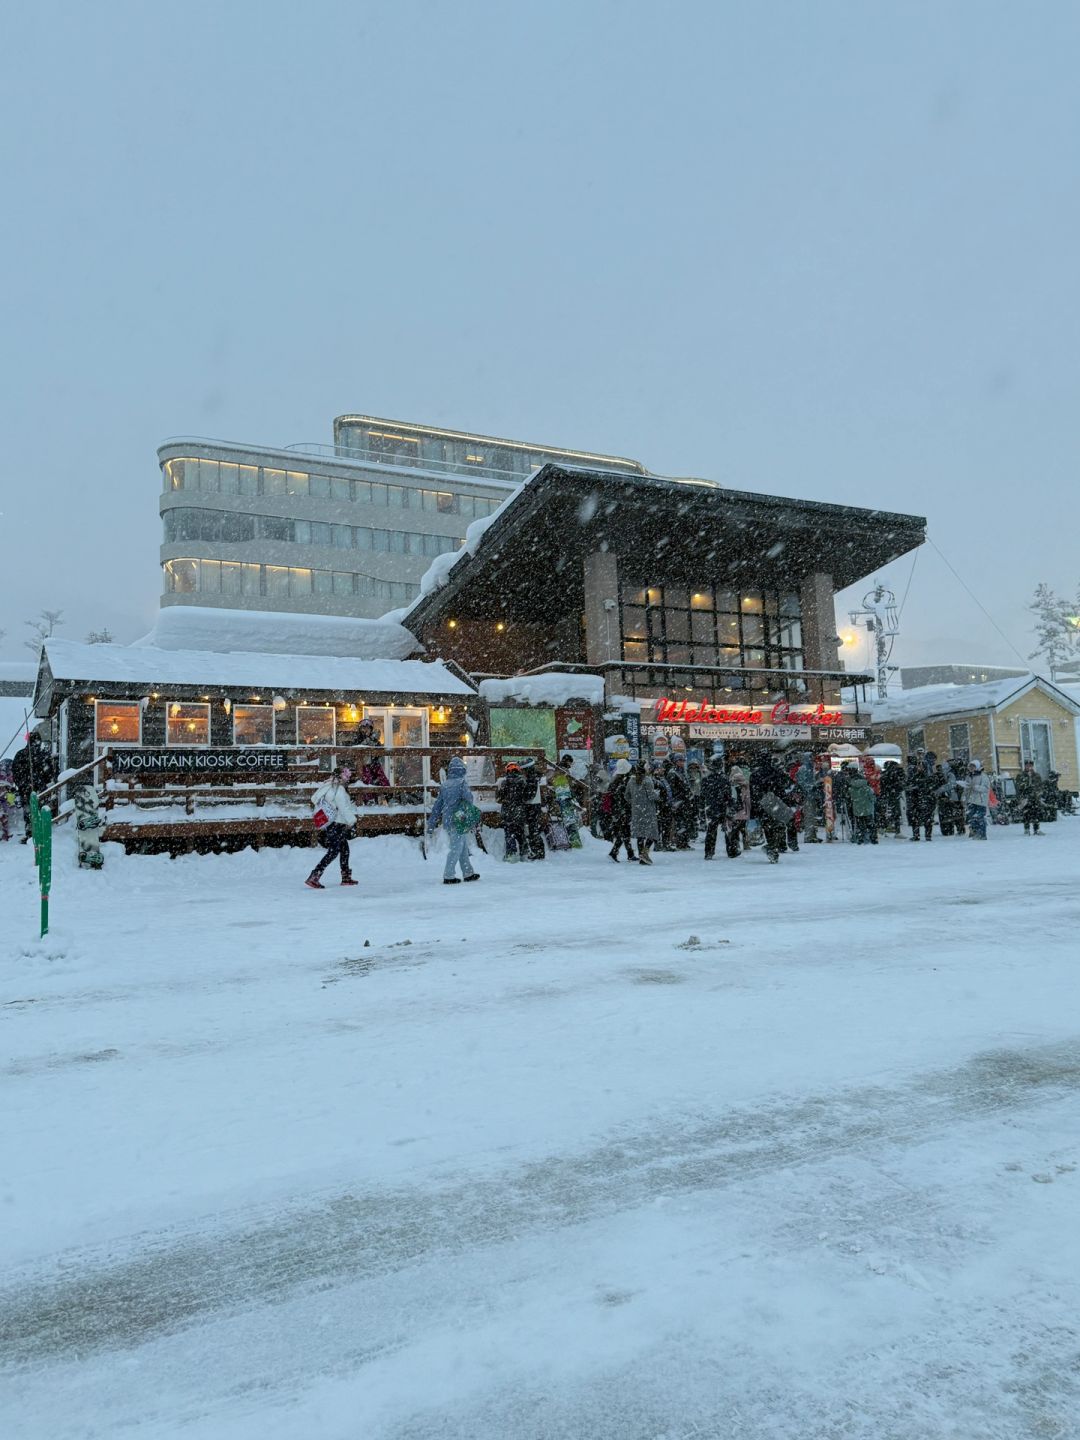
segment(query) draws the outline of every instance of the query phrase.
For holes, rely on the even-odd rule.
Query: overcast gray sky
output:
[[[45,606],[64,608],[70,637],[104,623],[127,641],[152,624],[160,591],[157,444],[178,432],[270,444],[329,440],[332,416],[353,410],[636,456],[661,473],[711,476],[737,487],[925,513],[935,542],[1022,653],[1032,646],[1025,604],[1040,579],[1069,590],[1077,583],[1080,192],[1080,7],[1073,3],[650,3],[549,0],[546,4],[185,0],[185,4],[36,2],[3,10],[2,441],[0,468],[0,655],[22,656],[23,620]],[[1017,658],[928,545],[917,561],[897,657],[1011,662]],[[902,594],[911,562],[885,576]]]

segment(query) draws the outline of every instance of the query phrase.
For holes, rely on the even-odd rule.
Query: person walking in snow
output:
[[[661,834],[659,812],[661,794],[658,785],[647,772],[644,761],[639,761],[627,781],[626,793],[630,808],[630,830],[637,842],[639,864],[653,865],[650,850],[659,841]]]
[[[822,786],[811,752],[804,752],[801,757],[801,762],[795,777],[795,784],[800,792],[803,821],[804,844],[821,843],[817,832],[819,823],[822,791]],[[775,791],[777,798],[782,798],[787,788],[786,783],[783,788]]]
[[[912,829],[911,841],[916,842],[920,840],[920,829],[924,830],[926,842],[931,842],[936,802],[934,774],[935,757],[933,753],[919,750],[913,757],[909,757],[906,798],[908,821]]]
[[[506,766],[506,772],[496,785],[495,795],[500,807],[500,817],[504,834],[504,861],[516,862],[526,859],[526,805],[531,786],[517,763],[511,762]]]
[[[882,812],[881,827],[899,839],[901,832],[901,801],[905,788],[905,780],[903,768],[899,762],[887,761],[882,771],[880,792]]]
[[[30,736],[27,744],[15,754],[12,764],[13,780],[23,814],[25,833],[22,843],[27,843],[32,837],[32,825],[30,801],[32,792],[39,794],[51,785],[56,775],[56,770],[48,750],[38,733],[34,732]]]
[[[854,832],[853,839],[855,844],[878,843],[876,830],[874,826],[875,798],[869,779],[852,764],[849,768],[848,789],[854,823]]]
[[[719,830],[725,825],[732,810],[732,786],[724,771],[724,763],[722,757],[716,756],[710,762],[709,769],[701,783],[701,798],[706,824],[705,828],[704,859],[710,861],[714,858]]]
[[[631,841],[631,815],[630,802],[627,792],[627,784],[631,774],[631,766],[628,760],[620,759],[616,762],[614,775],[606,793],[610,803],[608,815],[610,836],[612,845],[609,855],[613,861],[619,862],[619,848],[625,848],[627,860],[633,862],[636,858]]]
[[[1031,834],[1040,835],[1040,820],[1042,815],[1044,799],[1044,782],[1036,770],[1033,761],[1029,759],[1024,764],[1023,771],[1015,778],[1015,790],[1025,835]]]
[[[526,798],[524,810],[526,826],[527,848],[527,859],[538,861],[546,859],[546,850],[543,835],[543,797],[541,787],[541,777],[534,757],[526,757],[520,763],[520,770],[526,782]]]
[[[751,816],[760,822],[764,834],[766,853],[770,863],[778,863],[780,854],[785,842],[786,820],[776,818],[776,803],[783,804],[781,797],[785,792],[789,779],[770,753],[764,753],[757,761],[750,773]]]
[[[738,858],[745,845],[746,827],[751,815],[751,801],[748,769],[743,765],[734,763],[728,773],[731,789],[730,805],[724,824],[726,854],[728,858]]]
[[[989,776],[985,774],[981,761],[976,759],[970,762],[968,775],[964,783],[964,801],[966,806],[967,822],[970,838],[987,840],[987,820],[991,785]]]
[[[432,835],[441,823],[447,834],[449,843],[443,878],[443,884],[456,884],[480,879],[471,864],[468,842],[468,832],[476,809],[471,790],[466,779],[467,770],[463,759],[455,756],[449,763],[437,797],[428,819],[428,833]],[[454,873],[459,866],[462,872],[460,880]]]
[[[348,837],[357,820],[357,813],[347,787],[353,772],[346,766],[338,766],[332,773],[330,779],[317,789],[312,796],[312,805],[316,821],[318,838],[326,848],[326,853],[306,879],[305,884],[309,889],[324,889],[320,877],[335,858],[340,858],[341,886],[354,886],[358,883],[351,876]]]

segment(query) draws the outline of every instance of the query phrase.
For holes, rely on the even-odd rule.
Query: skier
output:
[[[463,760],[455,756],[447,766],[446,778],[441,782],[439,794],[428,818],[428,833],[432,835],[441,822],[450,839],[443,879],[444,885],[479,880],[479,876],[473,869],[469,856],[467,817],[475,808],[472,792],[466,780],[467,769]],[[459,865],[462,873],[460,880],[453,872]]]
[[[626,783],[626,793],[630,808],[630,828],[638,847],[638,862],[643,865],[652,865],[651,846],[659,841],[661,834],[659,815],[661,792],[655,780],[648,775],[644,761],[639,761]]]
[[[526,859],[526,806],[530,785],[517,763],[510,762],[496,787],[496,798],[500,805],[500,817],[504,834],[504,861],[515,862]]]
[[[614,775],[606,793],[610,803],[608,815],[610,837],[613,843],[608,856],[618,864],[620,848],[625,847],[627,860],[633,862],[636,858],[631,842],[631,821],[630,802],[627,793],[627,783],[631,773],[629,760],[621,759],[616,762]]]
[[[732,786],[724,771],[724,763],[722,757],[714,757],[710,763],[709,770],[702,782],[701,798],[706,820],[704,855],[705,860],[712,860],[715,855],[718,832],[726,823],[733,810]]]
[[[337,766],[328,780],[315,791],[310,801],[317,821],[322,814],[327,819],[317,830],[318,838],[326,848],[326,853],[304,882],[311,889],[324,889],[320,877],[336,856],[340,858],[341,886],[354,886],[358,883],[350,874],[348,837],[357,820],[357,813],[347,788],[353,772],[346,766]]]
[[[968,776],[964,783],[964,799],[966,807],[967,823],[970,838],[987,840],[987,816],[991,786],[989,777],[984,773],[981,761],[976,759],[970,762]]]
[[[1016,777],[1015,786],[1016,796],[1019,802],[1024,835],[1041,835],[1040,824],[1044,800],[1044,782],[1036,770],[1033,760],[1025,761],[1023,771]]]

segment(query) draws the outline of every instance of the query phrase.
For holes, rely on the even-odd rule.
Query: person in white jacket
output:
[[[323,889],[320,877],[336,856],[340,858],[341,886],[353,886],[357,884],[350,873],[348,836],[357,820],[357,813],[347,788],[353,772],[345,766],[334,769],[329,780],[315,791],[312,797],[313,814],[318,817],[321,811],[328,821],[317,830],[318,837],[326,847],[326,853],[307,878],[305,884],[308,888]]]
[[[985,773],[981,762],[977,759],[970,762],[968,774],[963,783],[963,796],[966,812],[968,831],[970,838],[987,840],[987,822],[991,784],[990,778]]]

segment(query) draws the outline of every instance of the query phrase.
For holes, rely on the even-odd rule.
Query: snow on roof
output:
[[[264,612],[181,605],[162,608],[152,631],[135,643],[135,647],[151,646],[165,650],[179,650],[336,656],[367,660],[405,658],[424,649],[413,635],[399,623],[402,611],[392,612],[393,618],[367,619],[329,615],[311,615],[292,612]]]
[[[1052,685],[1041,677],[1029,674],[979,685],[939,684],[902,692],[893,699],[873,702],[872,713],[874,726],[902,723],[941,716],[993,709],[1034,685],[1038,685],[1068,705],[1074,704],[1072,697],[1063,693],[1062,687]]]
[[[59,680],[131,685],[135,689],[152,685],[272,690],[278,689],[366,693],[471,694],[472,688],[439,661],[386,659],[360,660],[351,657],[165,649],[149,646],[92,645],[50,638],[44,648],[53,677]]]
[[[466,530],[463,546],[458,551],[447,552],[435,557],[428,569],[421,578],[418,596],[404,609],[392,611],[382,617],[384,621],[392,618],[404,624],[412,610],[422,598],[445,585],[454,566],[465,556],[473,556],[487,530],[522,494],[528,492],[538,476],[544,472],[540,469],[519,484],[493,512],[472,522]]]
[[[542,674],[483,680],[478,687],[481,695],[490,705],[513,701],[534,705],[553,706],[564,705],[576,700],[591,704],[602,704],[604,695],[604,682],[601,676],[560,672],[548,672]]]

